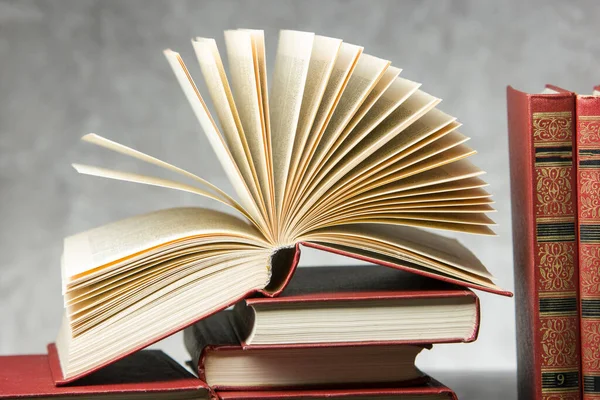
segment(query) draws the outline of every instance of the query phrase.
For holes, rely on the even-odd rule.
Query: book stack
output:
[[[350,397],[380,396],[385,399],[389,390],[394,390],[391,398],[440,399],[454,398],[454,394],[415,367],[415,357],[436,343],[470,342],[476,340],[479,324],[479,304],[477,296],[468,289],[397,270],[372,266],[299,268],[285,291],[278,298],[249,298],[238,303],[232,310],[222,311],[187,328],[184,333],[186,346],[192,358],[192,367],[218,398],[280,398],[294,395],[303,398],[324,398],[343,390]],[[312,390],[313,395],[307,396],[305,391]]]
[[[184,330],[185,344],[192,359],[189,364],[196,377],[159,350],[144,350],[133,353],[68,385],[55,385],[63,377],[56,345],[48,345],[48,355],[0,356],[0,398],[36,397],[57,398],[86,397],[148,399],[312,399],[338,398],[351,399],[392,399],[429,400],[456,399],[455,392],[416,368],[415,359],[420,352],[430,350],[436,343],[467,343],[477,339],[480,319],[479,298],[469,289],[399,270],[373,265],[299,268],[288,285],[278,298],[256,297],[244,299],[229,310],[223,310],[192,325]]]
[[[518,300],[517,314],[519,377],[519,396],[523,399],[600,399],[600,162],[600,87],[595,88],[593,95],[579,95],[549,84],[541,94],[527,94],[508,87],[508,114],[511,162],[511,186],[513,210],[513,235],[515,254],[515,275]]]
[[[458,121],[435,108],[440,100],[419,89],[421,84],[399,77],[400,71],[387,60],[364,53],[362,47],[306,32],[281,31],[270,90],[268,90],[264,35],[258,30],[234,30],[224,33],[230,75],[225,70],[215,39],[197,38],[192,42],[218,119],[214,119],[179,54],[169,50],[164,53],[235,192],[235,198],[195,174],[95,134],[83,136],[87,142],[159,168],[173,179],[77,164],[80,173],[195,193],[218,203],[230,212],[191,207],[162,210],[120,221],[65,238],[61,269],[65,314],[56,342],[48,346],[48,355],[5,358],[2,363],[11,379],[10,396],[72,396],[84,393],[124,397],[164,395],[168,398],[209,397],[227,399],[292,398],[346,398],[451,399],[454,393],[413,366],[416,356],[433,344],[476,340],[479,321],[478,299],[468,288],[506,295],[480,261],[459,242],[430,230],[492,235],[491,196],[486,192],[481,170],[466,159],[475,152],[464,143],[469,139],[457,131]],[[139,350],[187,327],[185,338],[198,379],[185,374],[163,355]],[[300,269],[296,272],[302,245],[378,264],[370,267]],[[134,375],[130,380],[121,372],[124,367]],[[18,384],[32,378],[36,385]]]

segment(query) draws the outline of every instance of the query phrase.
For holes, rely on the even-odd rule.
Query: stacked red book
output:
[[[580,95],[552,86],[548,86],[541,94],[527,94],[508,87],[508,114],[509,128],[516,290],[519,303],[517,314],[519,373],[519,391],[522,399],[600,399],[600,233],[600,92],[588,96]]]
[[[241,301],[231,310],[220,312],[184,330],[185,344],[192,358],[192,366],[216,395],[225,398],[258,398],[268,392],[274,398],[284,393],[283,397],[322,398],[324,391],[339,397],[386,393],[390,396],[438,393],[433,398],[447,399],[455,396],[447,389],[443,389],[415,366],[415,360],[420,352],[430,350],[433,344],[468,342],[476,340],[479,326],[479,302],[477,296],[468,289],[400,271],[371,266],[299,268],[286,290],[277,298],[251,298]],[[355,389],[370,390],[362,394]]]
[[[177,399],[181,400],[194,399],[208,399],[209,393],[204,384],[160,350],[145,350],[131,355],[79,381],[76,386],[64,387],[55,386],[54,372],[58,366],[53,364],[54,360],[47,355],[21,355],[0,357],[0,399],[9,399],[54,398],[58,399],[87,398],[143,400],[148,399]]]
[[[278,298],[253,297],[240,301],[233,309],[219,312],[187,328],[183,335],[192,360],[190,364],[197,377],[193,376],[160,351],[146,350],[131,354],[68,385],[54,385],[63,381],[62,369],[55,344],[48,345],[48,355],[0,357],[0,398],[54,398],[93,397],[144,399],[148,398],[232,400],[237,399],[368,399],[456,399],[454,392],[416,367],[415,360],[419,353],[431,350],[433,344],[471,342],[477,338],[480,319],[479,299],[472,291],[463,287],[398,270],[367,264],[367,266],[299,268],[288,286]]]
[[[67,399],[82,398],[88,399],[173,400],[244,400],[277,399],[303,400],[312,399],[362,399],[373,398],[395,400],[407,399],[414,400],[441,400],[456,399],[455,393],[439,382],[431,379],[425,384],[413,387],[397,388],[366,388],[345,390],[257,391],[220,392],[218,395],[206,388],[205,384],[159,350],[145,350],[129,356],[113,364],[82,379],[77,385],[56,387],[53,379],[50,360],[47,355],[25,355],[0,357],[0,399]]]

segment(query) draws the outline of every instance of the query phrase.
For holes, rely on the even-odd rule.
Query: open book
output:
[[[492,276],[474,255],[456,241],[416,227],[490,235],[493,222],[485,213],[493,211],[491,197],[484,189],[483,172],[465,159],[476,152],[465,144],[468,138],[458,132],[455,118],[436,109],[439,99],[420,90],[420,84],[400,77],[400,69],[390,65],[389,61],[364,53],[362,47],[306,32],[281,31],[274,68],[268,88],[263,31],[233,30],[224,32],[229,70],[227,75],[214,39],[199,38],[192,40],[217,116],[214,120],[180,55],[167,49],[165,55],[235,191],[235,198],[190,172],[91,133],[82,140],[166,169],[186,182],[75,164],[80,173],[192,192],[230,206],[232,214],[197,208],[169,209],[128,219],[66,238],[62,263],[62,275],[66,314],[56,343],[63,375],[57,383],[70,382],[224,308],[255,291],[276,296],[293,273],[300,243],[490,292],[504,293],[492,282]]]

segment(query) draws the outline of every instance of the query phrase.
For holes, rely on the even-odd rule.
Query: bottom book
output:
[[[86,377],[69,386],[55,386],[51,365],[53,358],[46,355],[28,355],[0,356],[0,399],[22,399],[26,398],[49,399],[69,399],[86,398],[142,400],[146,399],[183,400],[193,399],[204,400],[244,400],[277,399],[302,400],[317,399],[390,400],[441,400],[458,399],[453,391],[432,378],[428,378],[426,384],[396,388],[366,388],[315,390],[229,391],[212,392],[202,380],[197,378],[161,351],[157,350],[144,350],[133,354]]]
[[[366,400],[457,400],[456,394],[450,389],[441,383],[430,377],[427,384],[412,387],[392,388],[372,388],[345,390],[338,389],[321,391],[317,390],[283,391],[247,391],[217,392],[217,395],[220,400],[248,400],[271,399],[301,400],[318,399],[341,399]]]
[[[50,364],[51,359],[46,355],[20,355],[0,357],[0,399],[68,399],[85,398],[142,400],[149,399],[166,400],[211,399],[209,391],[205,388],[205,384],[161,351],[157,350],[145,350],[133,354],[78,381],[74,385],[59,387],[55,386]]]

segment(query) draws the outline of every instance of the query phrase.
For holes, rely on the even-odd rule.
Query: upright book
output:
[[[576,124],[577,138],[576,142],[577,178],[579,262],[579,270],[581,302],[581,354],[583,385],[583,398],[587,400],[600,399],[600,242],[600,87],[596,87],[593,95],[578,95],[576,99]]]
[[[518,380],[520,400],[580,399],[580,370],[578,296],[579,292],[576,229],[576,171],[573,163],[575,103],[575,94],[549,85],[542,94],[527,94],[508,87],[507,92],[514,255],[515,282],[517,298]]]
[[[67,238],[64,245],[62,272],[66,314],[56,342],[62,369],[61,383],[72,381],[156,341],[257,291],[272,296],[278,294],[287,282],[299,257],[298,246],[303,244],[474,288],[509,295],[494,284],[492,276],[474,255],[456,241],[417,228],[421,227],[490,235],[492,222],[486,213],[493,211],[489,194],[484,189],[483,172],[466,159],[475,152],[464,143],[468,138],[458,132],[456,119],[436,109],[439,99],[418,89],[421,84],[399,77],[400,69],[391,66],[389,61],[363,53],[362,47],[306,32],[281,31],[269,94],[267,88],[265,48],[262,30],[234,30],[224,33],[230,72],[228,78],[214,39],[196,38],[193,43],[221,128],[217,126],[179,54],[169,50],[164,53],[237,195],[237,200],[199,176],[94,134],[83,137],[86,141],[164,169],[186,182],[81,165],[74,166],[81,173],[187,191],[212,199],[228,207],[235,215],[199,208],[164,210],[121,221]]]

